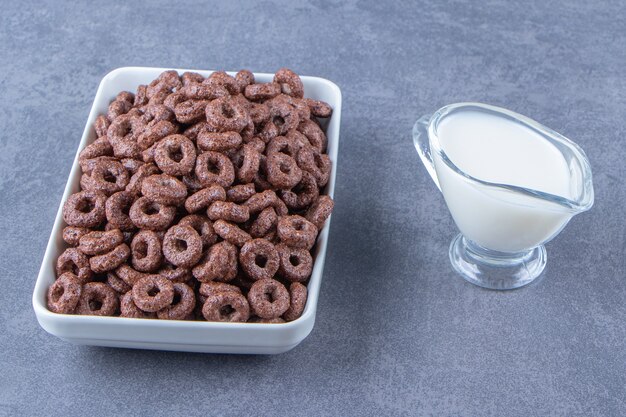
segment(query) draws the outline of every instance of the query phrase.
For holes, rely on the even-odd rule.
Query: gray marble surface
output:
[[[626,415],[626,245],[624,176],[626,172],[626,14],[621,1],[456,1],[408,2],[360,1],[206,2],[14,2],[4,0],[0,6],[0,213],[2,291],[0,300],[0,415],[195,415],[520,415]],[[131,65],[235,70],[245,68],[268,73],[282,66],[333,80],[343,89],[344,108],[334,215],[316,325],[310,336],[296,349],[278,356],[227,356],[76,347],[47,334],[37,324],[29,299],[70,167],[99,80],[113,68]],[[420,165],[409,138],[414,119],[445,104],[468,99],[501,105],[530,116],[575,140],[587,151],[595,174],[596,206],[576,219],[548,247],[549,264],[542,282],[514,292],[489,292],[466,283],[450,270],[446,249],[456,230],[442,199]]]

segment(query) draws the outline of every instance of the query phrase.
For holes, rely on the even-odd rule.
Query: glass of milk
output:
[[[452,241],[449,254],[454,269],[470,282],[486,288],[504,290],[524,286],[540,276],[546,264],[546,252],[544,244],[556,236],[574,215],[590,209],[594,201],[591,169],[586,155],[575,143],[529,118],[505,109],[480,103],[459,103],[446,106],[432,114],[419,119],[413,129],[414,144],[426,169],[441,192],[452,216],[461,233]]]

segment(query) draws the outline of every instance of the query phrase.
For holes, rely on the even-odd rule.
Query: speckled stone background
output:
[[[0,234],[2,289],[0,293],[0,416],[75,415],[339,415],[588,416],[626,415],[626,247],[624,175],[626,171],[626,12],[621,1],[434,1],[430,2],[338,1],[111,2],[5,1],[0,6]],[[343,90],[344,104],[335,210],[316,326],[310,336],[294,350],[278,356],[226,356],[76,347],[45,333],[37,324],[31,305],[32,290],[74,154],[99,80],[113,68],[131,65],[234,70],[244,68],[268,73],[282,66],[334,80]],[[490,102],[521,112],[574,139],[586,150],[594,170],[596,204],[592,211],[575,218],[558,238],[548,245],[549,264],[543,281],[515,292],[491,292],[472,286],[453,274],[447,258],[448,243],[457,232],[441,197],[419,163],[409,137],[415,118],[449,103],[467,100]]]

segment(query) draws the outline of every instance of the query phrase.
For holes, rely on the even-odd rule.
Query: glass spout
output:
[[[425,115],[420,117],[414,125],[412,133],[413,143],[423,164],[431,178],[441,192],[441,188],[437,176],[431,152],[428,132],[431,115]]]

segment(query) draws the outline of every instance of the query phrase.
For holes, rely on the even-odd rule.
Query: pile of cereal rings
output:
[[[319,193],[330,179],[331,161],[326,153],[327,138],[317,118],[331,118],[332,108],[326,103],[304,97],[301,77],[285,67],[274,74],[273,82],[257,84],[251,71],[241,70],[233,77],[224,72],[214,72],[207,78],[192,72],[165,71],[148,85],[140,85],[135,93],[122,92],[110,103],[107,114],[98,116],[93,126],[98,138],[79,153],[81,172],[80,191],[71,195],[63,205],[63,240],[69,245],[56,261],[57,278],[47,292],[48,309],[56,313],[155,319],[274,323],[296,320],[303,312],[307,298],[307,283],[313,268],[312,248],[334,205],[330,197]]]

